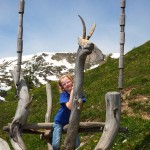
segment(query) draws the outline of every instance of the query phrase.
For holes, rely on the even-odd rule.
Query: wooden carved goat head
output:
[[[78,38],[78,43],[79,47],[77,51],[77,54],[75,68],[75,75],[74,79],[75,83],[74,88],[74,93],[77,99],[81,96],[82,94],[82,90],[84,78],[84,68],[85,62],[87,55],[91,54],[94,49],[94,44],[91,42],[89,40],[94,32],[96,25],[95,23],[94,23],[90,32],[87,37],[86,34],[86,27],[85,23],[83,19],[80,15],[78,15],[81,20],[83,28],[83,32],[82,36]],[[80,96],[76,96],[76,95],[80,95]],[[75,92],[78,91],[77,93]]]
[[[74,79],[76,84],[74,86],[74,92],[76,96],[76,91],[80,91],[82,92],[83,83],[84,73],[83,74],[84,70],[84,66],[87,55],[91,54],[94,49],[94,44],[91,42],[89,40],[94,32],[96,25],[95,23],[94,23],[90,32],[88,36],[86,36],[86,26],[84,21],[82,17],[79,14],[79,17],[81,20],[83,28],[83,33],[82,37],[79,37],[78,39],[78,43],[79,47],[77,53],[76,61],[75,70],[75,79]],[[79,96],[81,94],[80,92]]]
[[[75,66],[74,86],[73,104],[73,108],[72,109],[70,118],[69,122],[69,126],[67,131],[67,135],[65,141],[65,149],[68,150],[74,149],[76,134],[77,136],[79,126],[80,118],[80,110],[82,103],[82,101],[80,101],[82,97],[82,93],[84,78],[84,66],[87,55],[91,54],[94,49],[94,44],[90,42],[89,41],[89,40],[93,33],[95,29],[96,25],[97,24],[94,24],[88,36],[86,38],[86,28],[85,23],[81,16],[79,16],[82,22],[83,28],[83,33],[82,37],[79,37],[78,40],[79,47],[77,53],[76,61]]]
[[[93,51],[91,50],[94,49],[94,44],[90,42],[89,41],[89,40],[94,32],[95,28],[96,28],[96,24],[94,23],[90,32],[86,37],[86,27],[85,23],[83,19],[80,15],[78,15],[81,20],[83,28],[83,33],[82,37],[79,37],[78,39],[79,49],[86,50],[90,51],[89,52],[88,54],[89,54]]]

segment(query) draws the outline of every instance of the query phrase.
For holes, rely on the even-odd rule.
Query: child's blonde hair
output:
[[[73,76],[70,74],[65,74],[61,76],[60,75],[58,82],[59,89],[60,93],[63,92],[63,88],[61,82],[61,80],[65,77],[67,77],[73,84]]]

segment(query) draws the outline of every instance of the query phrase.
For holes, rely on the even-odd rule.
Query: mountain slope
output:
[[[135,48],[125,55],[124,76],[124,85],[122,99],[122,104],[121,127],[128,127],[130,133],[119,133],[112,148],[114,150],[149,150],[150,148],[150,88],[150,51],[150,40],[144,44],[136,48]],[[118,91],[118,59],[111,59],[111,57],[108,57],[105,63],[94,69],[85,71],[84,91],[87,101],[84,105],[83,110],[81,114],[81,121],[105,121],[105,94],[110,91]],[[45,86],[43,85],[39,88],[34,88],[30,90],[30,95],[33,94],[33,101],[30,107],[30,113],[28,121],[29,123],[38,122],[44,122],[44,118],[46,111],[46,95]],[[17,101],[14,100],[15,90],[13,87],[8,93],[6,98],[9,103],[0,103],[0,122],[1,122],[0,126],[1,128],[9,122],[10,122],[15,112]],[[39,136],[35,135],[24,135],[25,142],[29,150],[32,149],[41,150],[48,149],[45,141],[40,140]],[[91,133],[89,134],[81,134],[81,141],[85,143],[80,149],[84,149],[91,150],[95,147],[102,133]],[[59,94],[56,82],[50,81],[52,88],[53,104],[52,121],[59,107],[58,98],[59,100]],[[9,141],[8,134],[1,131],[0,136]]]
[[[121,125],[129,128],[129,133],[125,134],[118,134],[115,144],[112,149],[121,150],[131,149],[138,150],[142,149],[146,150],[150,149],[150,40],[142,45],[132,50],[125,55],[124,72],[124,85],[122,98],[122,108]],[[87,110],[84,111],[88,112],[88,116],[86,116],[85,113],[83,118],[89,119],[87,118],[89,117],[91,121],[93,118],[97,120],[104,121],[105,119],[105,105],[104,98],[105,94],[109,91],[116,91],[118,86],[118,60],[109,59],[107,63],[93,70],[86,73],[85,79],[85,83],[86,95],[91,100]],[[91,149],[95,146],[88,146],[84,149]],[[99,139],[95,136],[92,141],[96,141]],[[89,143],[92,145],[92,142]],[[92,106],[92,108],[89,107]]]
[[[44,84],[48,81],[55,81],[57,80],[59,75],[66,72],[70,72],[73,73],[74,71],[76,55],[76,53],[48,53],[42,52],[44,53],[39,53],[35,55],[31,55],[23,56],[22,59],[22,66],[21,64],[22,71],[24,75],[32,80],[33,84],[36,85],[40,84]],[[10,73],[10,72],[17,63],[17,57],[11,57],[9,58],[5,58],[0,60],[0,79],[1,83],[0,85],[5,86],[3,85],[8,86],[10,81],[12,81],[12,77]],[[93,52],[87,57],[85,65],[85,69],[91,69],[89,68],[99,64],[100,62],[104,61],[104,56],[102,53],[100,49],[98,49],[95,45],[95,48]]]

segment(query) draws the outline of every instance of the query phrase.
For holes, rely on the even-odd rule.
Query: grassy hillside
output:
[[[113,146],[112,150],[150,150],[150,41],[149,41],[139,47],[135,48],[125,55],[124,74],[124,85],[122,99],[122,104],[121,127],[128,127],[129,131],[128,133],[118,133],[117,137]],[[84,91],[87,101],[84,106],[81,116],[81,121],[105,121],[105,94],[110,91],[117,91],[118,83],[118,59],[112,59],[108,57],[106,62],[97,68],[85,72],[85,76]],[[46,95],[45,86],[41,86],[40,88],[34,88],[30,90],[30,93],[34,95],[32,103],[30,107],[30,113],[28,121],[29,123],[38,122],[44,122],[44,120],[46,109]],[[15,92],[14,88],[9,91],[6,98],[8,102],[4,103],[0,103],[0,137],[1,137],[9,142],[8,133],[2,132],[2,127],[11,121],[15,113],[15,110],[17,106],[17,102],[15,99]],[[46,150],[47,146],[45,141],[40,140],[39,135],[27,135],[27,134],[23,136],[29,150]],[[86,143],[79,150],[93,150],[99,140],[101,133],[92,134],[94,133],[86,134],[81,134],[81,142]],[[59,97],[59,93],[57,87],[57,83],[51,82],[52,87],[53,105],[52,122],[54,117],[59,107],[58,99]]]

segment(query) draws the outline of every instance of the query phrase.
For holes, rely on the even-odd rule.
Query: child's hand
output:
[[[72,86],[71,94],[73,94],[74,88]]]

